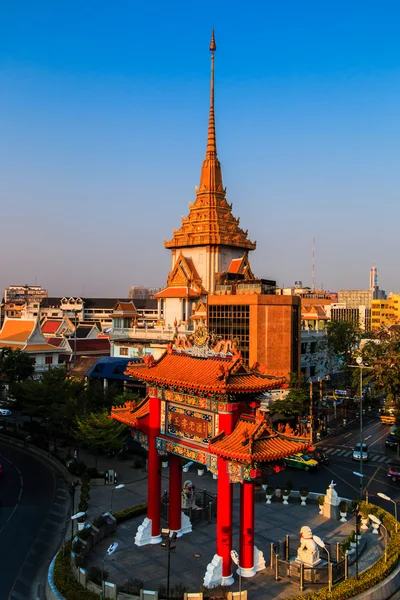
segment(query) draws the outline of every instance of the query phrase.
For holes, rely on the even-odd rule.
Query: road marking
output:
[[[386,432],[376,440],[370,444],[370,448],[372,446],[382,439],[382,438],[387,436],[389,434]]]
[[[333,448],[327,448],[325,451],[325,452],[330,454],[330,453],[334,452],[335,449]]]
[[[370,457],[370,461],[377,462],[380,456],[381,455],[371,455]]]
[[[381,463],[382,462],[386,460],[386,457],[384,456],[380,458],[377,462]]]
[[[340,451],[340,449],[335,449],[333,450],[332,450],[331,454],[334,455],[338,454]]]
[[[346,484],[358,493],[359,489],[354,486],[348,482],[349,481],[345,479],[327,467],[325,467],[325,469],[333,474],[335,479],[340,479]],[[346,470],[348,470],[347,468]]]
[[[370,435],[366,437],[365,436],[364,441],[366,441],[372,437],[372,435]]]
[[[343,456],[346,452],[346,450],[343,450],[339,452],[337,456]]]
[[[344,436],[344,439],[348,437],[352,437],[350,436],[354,435],[350,432]]]
[[[347,457],[351,455],[352,453],[352,451],[346,451],[344,455],[344,457]]]

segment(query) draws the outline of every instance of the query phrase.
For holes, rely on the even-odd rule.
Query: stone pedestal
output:
[[[323,513],[322,513],[324,517],[331,519],[339,520],[340,518],[340,513],[339,506],[337,506],[330,504],[325,503],[323,506]]]
[[[162,539],[161,536],[152,536],[152,520],[146,517],[141,525],[139,525],[135,538],[134,542],[137,546],[141,546],[149,544],[156,544],[161,543]]]

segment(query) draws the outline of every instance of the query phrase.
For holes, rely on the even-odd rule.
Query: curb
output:
[[[50,564],[48,571],[48,575],[46,580],[46,584],[45,591],[46,600],[65,600],[64,596],[61,595],[56,586],[54,582],[54,568],[56,559],[58,555],[58,551],[57,553],[53,558]]]

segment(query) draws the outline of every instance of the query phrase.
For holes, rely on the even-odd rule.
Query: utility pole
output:
[[[313,442],[313,383],[311,379],[310,382],[310,412],[309,416],[310,422],[310,437],[311,445]]]

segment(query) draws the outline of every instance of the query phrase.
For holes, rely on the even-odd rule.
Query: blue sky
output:
[[[400,4],[396,1],[319,1],[188,2],[80,1],[58,2],[21,0],[0,5],[0,196],[2,211],[0,289],[10,284],[39,282],[52,294],[124,296],[131,285],[164,286],[170,265],[170,253],[162,247],[164,238],[169,239],[194,198],[206,145],[209,87],[209,39],[212,24],[216,33],[216,117],[218,150],[229,202],[258,249],[250,255],[254,273],[289,286],[296,280],[311,285],[312,241],[315,237],[315,283],[329,289],[367,287],[370,265],[377,264],[381,288],[400,293],[400,274],[396,264],[400,251],[399,157],[400,153]]]

